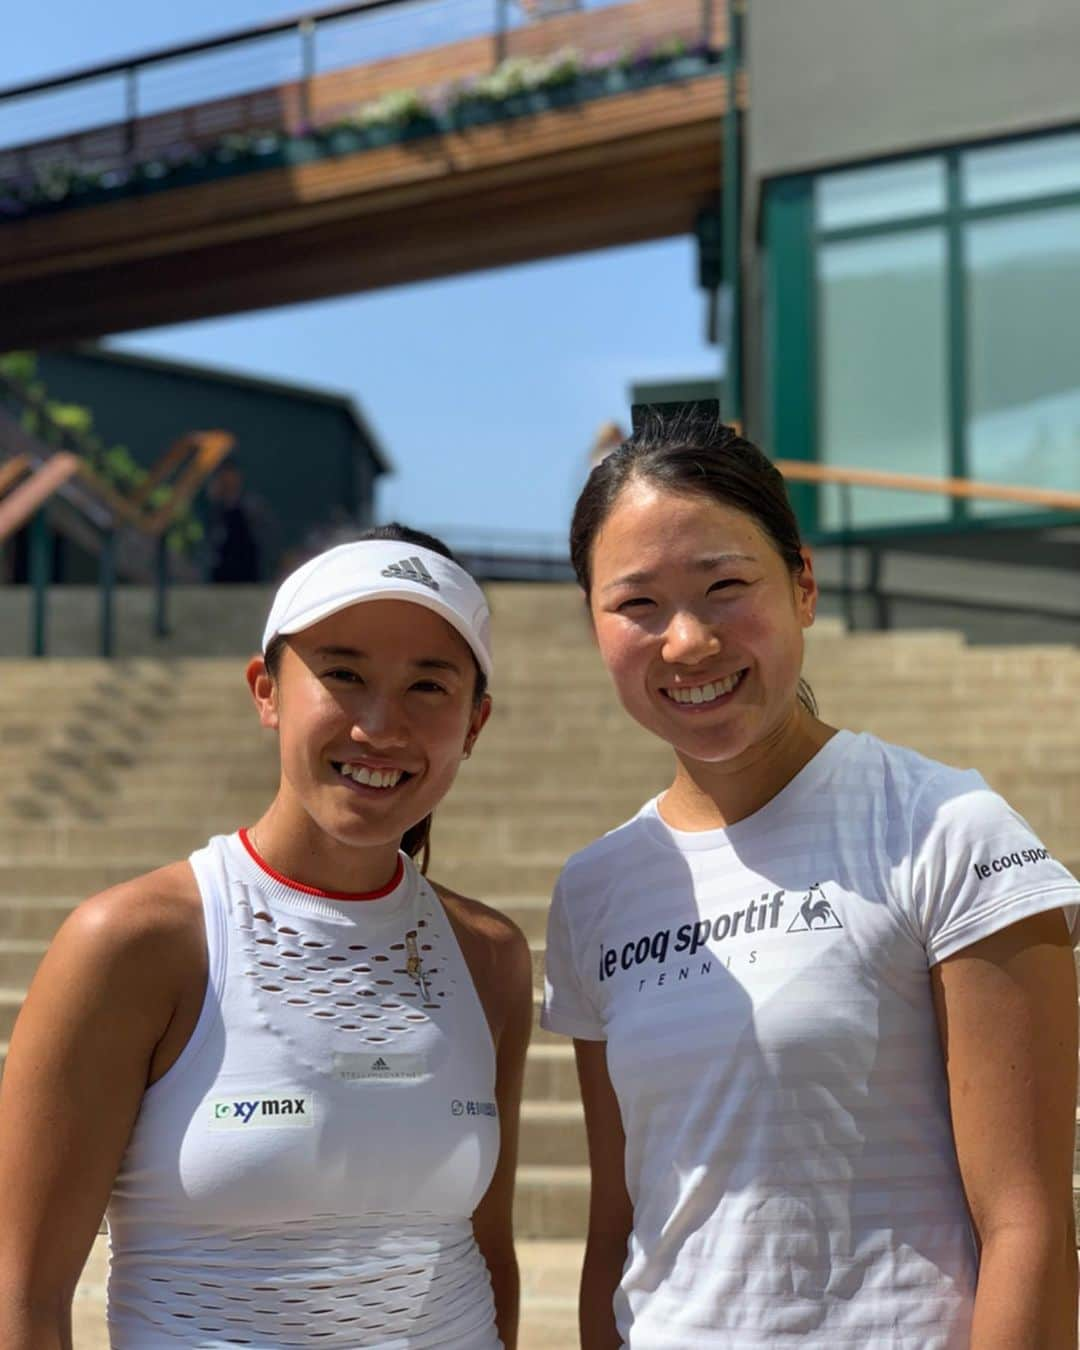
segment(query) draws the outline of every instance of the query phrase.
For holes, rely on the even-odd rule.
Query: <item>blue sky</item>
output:
[[[563,533],[593,434],[605,419],[628,420],[627,386],[634,379],[708,375],[717,371],[721,357],[704,342],[704,306],[696,285],[692,240],[680,238],[366,294],[126,335],[112,340],[123,348],[327,387],[349,393],[364,409],[398,470],[380,489],[379,515],[452,530],[524,530]],[[298,13],[297,4],[271,0],[188,0],[176,7],[128,0],[49,0],[40,6],[20,6],[5,16],[0,55],[0,87]],[[467,26],[491,12],[492,0],[455,0],[456,22]]]

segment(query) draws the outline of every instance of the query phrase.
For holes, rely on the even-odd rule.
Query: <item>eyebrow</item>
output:
[[[317,658],[375,659],[369,653],[355,647],[336,645],[318,647],[314,653]],[[462,671],[459,664],[449,659],[430,657],[416,659],[412,663],[417,669],[447,671],[461,676]]]
[[[732,552],[715,555],[710,555],[694,560],[690,565],[690,569],[696,572],[707,573],[724,564],[736,562],[757,562],[757,557],[743,553]],[[605,592],[623,586],[634,586],[646,584],[655,579],[656,573],[652,571],[637,571],[620,576],[607,584],[602,588]]]

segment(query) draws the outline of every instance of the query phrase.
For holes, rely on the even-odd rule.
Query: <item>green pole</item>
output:
[[[727,105],[724,117],[723,136],[722,196],[724,270],[728,296],[728,318],[726,340],[725,417],[728,422],[741,422],[743,413],[742,401],[741,244],[741,141],[737,89],[738,75],[742,65],[742,0],[727,0],[727,39],[724,62],[727,85]]]
[[[164,531],[158,538],[156,548],[155,579],[155,601],[154,636],[163,638],[169,635],[169,629],[167,603],[168,597],[169,571],[168,546],[166,534]]]
[[[29,530],[29,578],[31,586],[31,655],[36,658],[43,657],[46,652],[47,591],[51,580],[52,562],[52,537],[45,510],[43,507],[37,511],[30,521]]]
[[[967,321],[968,289],[964,232],[962,222],[962,195],[959,156],[951,153],[947,160],[947,316],[949,464],[950,476],[964,479],[969,473],[967,410],[969,376],[967,342]],[[951,498],[951,517],[954,523],[969,519],[969,504],[966,498]]]
[[[114,644],[115,540],[115,532],[111,528],[102,535],[102,546],[99,563],[99,578],[101,597],[100,624],[100,647],[102,658],[111,659],[114,654]]]

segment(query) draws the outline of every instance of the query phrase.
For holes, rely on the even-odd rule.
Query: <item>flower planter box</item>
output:
[[[136,167],[126,181],[108,184],[87,180],[74,182],[59,196],[30,196],[16,187],[5,191],[0,183],[0,218],[13,219],[135,195],[150,194],[173,187],[190,186],[263,169],[309,163],[329,155],[345,155],[523,117],[553,110],[571,108],[591,100],[706,75],[720,59],[720,53],[696,51],[582,71],[572,78],[560,79],[545,87],[529,90],[519,89],[503,97],[465,97],[441,114],[418,115],[415,99],[402,119],[364,125],[344,123],[312,134],[298,135],[267,131],[225,140],[213,150],[184,162]]]
[[[367,147],[368,143],[366,129],[354,127],[337,127],[322,133],[322,139],[328,153],[335,155],[344,155],[354,153]]]

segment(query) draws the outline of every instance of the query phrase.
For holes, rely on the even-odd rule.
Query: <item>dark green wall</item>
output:
[[[180,434],[193,430],[224,428],[236,436],[235,456],[243,469],[248,490],[267,506],[263,568],[266,580],[274,579],[282,557],[301,547],[309,533],[343,515],[369,521],[372,515],[376,467],[348,412],[334,403],[202,376],[196,373],[131,364],[88,353],[41,353],[38,370],[51,398],[92,408],[96,428],[109,444],[125,444],[138,462],[150,466]]]

